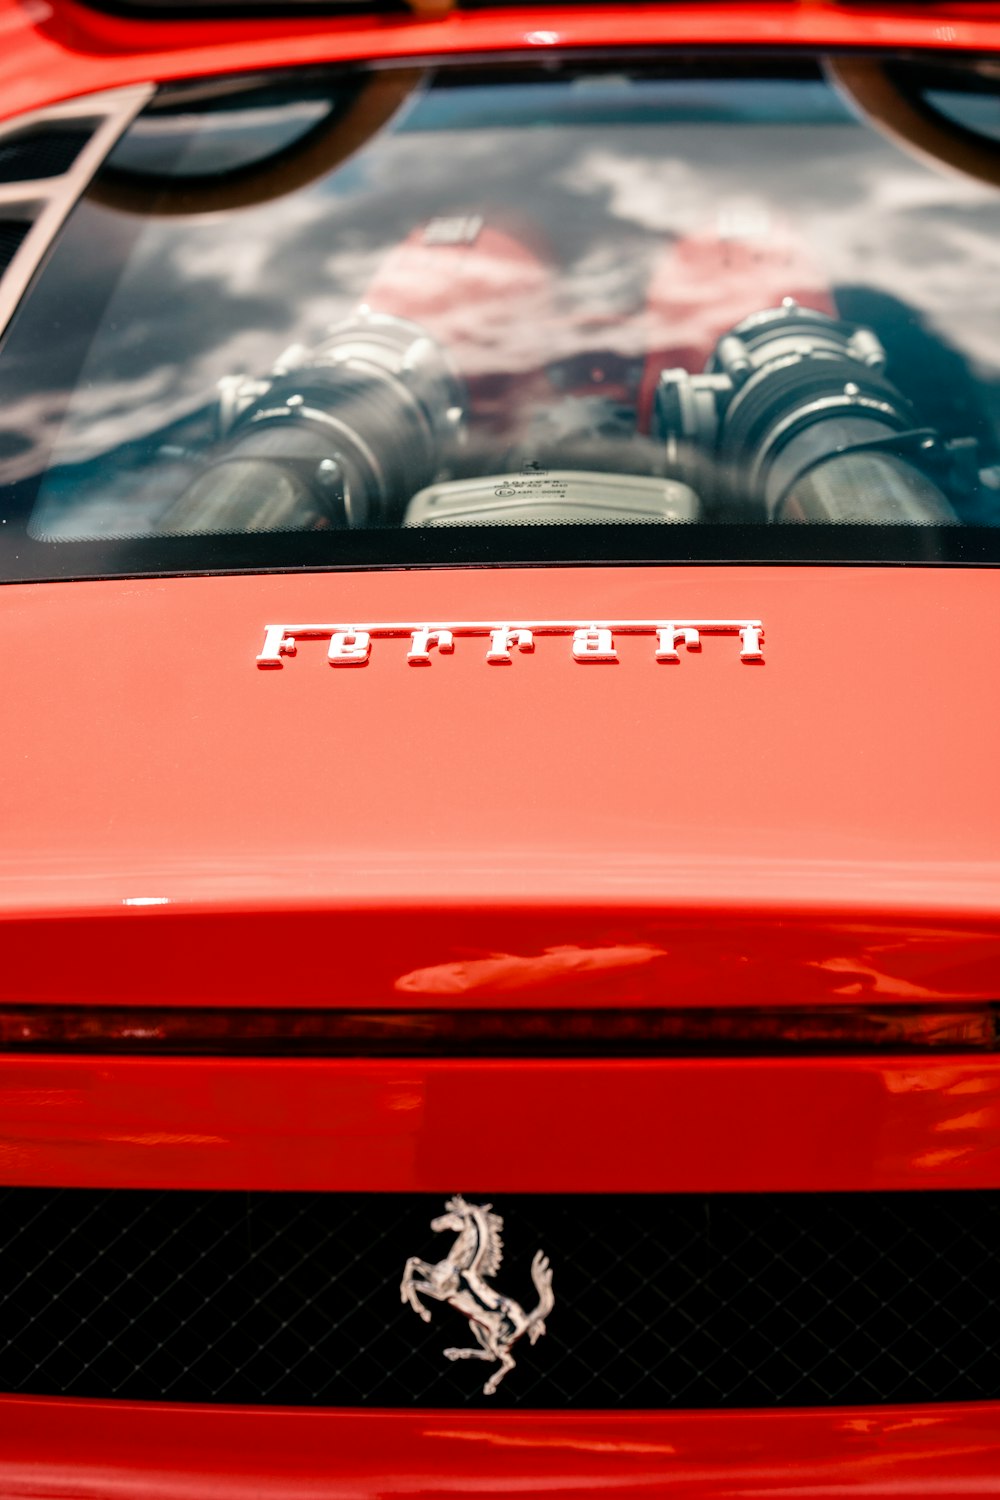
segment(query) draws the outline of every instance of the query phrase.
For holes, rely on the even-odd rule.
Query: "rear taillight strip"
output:
[[[938,1051],[996,1051],[1000,1034],[1000,1006],[989,1004],[735,1008],[361,1009],[29,1006],[0,1008],[0,1051],[178,1054],[357,1056],[645,1056],[705,1052],[720,1053]]]

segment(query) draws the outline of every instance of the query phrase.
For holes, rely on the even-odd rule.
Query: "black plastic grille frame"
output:
[[[31,226],[30,221],[0,219],[0,276],[13,259]]]
[[[445,1205],[437,1196],[10,1189],[0,1202],[0,1390],[35,1394],[253,1404],[395,1407],[776,1407],[1000,1398],[1000,1193],[965,1193],[496,1197],[493,1209],[505,1216],[505,1255],[494,1285],[529,1308],[535,1304],[529,1263],[540,1247],[552,1261],[556,1301],[545,1338],[514,1345],[516,1365],[492,1398],[481,1393],[492,1364],[444,1359],[445,1346],[473,1345],[469,1324],[457,1310],[434,1302],[429,1326],[399,1301],[399,1280],[408,1255],[441,1260],[455,1239],[428,1227]]]
[[[80,151],[93,133],[95,122],[81,120],[70,123],[56,122],[41,124],[7,136],[0,140],[0,182],[12,183],[46,179],[62,175],[69,171]]]

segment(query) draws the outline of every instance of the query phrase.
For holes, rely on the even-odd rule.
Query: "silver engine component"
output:
[[[447,449],[460,433],[465,413],[464,387],[443,349],[420,327],[397,317],[372,313],[363,306],[352,319],[333,328],[323,342],[310,350],[298,345],[286,351],[266,379],[230,377],[221,383],[218,421],[221,446],[159,525],[164,532],[397,525],[404,498],[433,478]]]
[[[720,339],[704,373],[692,375],[682,368],[663,372],[657,395],[656,425],[673,471],[700,488],[704,486],[737,505],[760,504],[770,520],[842,523],[953,524],[959,519],[935,481],[932,466],[940,466],[944,446],[934,430],[918,428],[910,404],[884,373],[886,356],[873,331],[840,321],[786,299],[782,306],[753,314]]]
[[[684,523],[698,520],[699,502],[694,490],[682,482],[649,476],[576,470],[547,470],[528,467],[518,473],[504,473],[443,482],[422,489],[412,498],[405,515],[404,526],[573,524],[590,523]]]

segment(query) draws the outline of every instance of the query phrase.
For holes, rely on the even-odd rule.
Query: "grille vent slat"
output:
[[[473,1344],[463,1315],[437,1302],[429,1326],[399,1300],[399,1281],[407,1256],[443,1259],[455,1237],[428,1227],[443,1208],[443,1195],[234,1192],[165,1192],[11,1189],[0,1194],[0,1391],[39,1395],[213,1403],[394,1407],[759,1408],[1000,1399],[1000,1192],[817,1193],[740,1195],[480,1195],[505,1217],[504,1256],[494,1287],[529,1308],[535,1304],[529,1264],[539,1248],[552,1260],[556,1301],[544,1338],[515,1345],[516,1366],[492,1398],[481,1394],[488,1364],[445,1361],[444,1348]]]
[[[0,123],[0,331],[2,335],[54,237],[95,172],[153,90],[143,85],[95,94]]]

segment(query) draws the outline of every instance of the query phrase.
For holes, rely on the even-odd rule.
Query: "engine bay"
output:
[[[313,76],[162,96],[129,130],[73,216],[1,357],[32,377],[20,406],[29,438],[12,478],[32,500],[26,531],[37,542],[242,535],[441,531],[467,527],[813,525],[940,528],[995,526],[1000,519],[1000,318],[994,292],[1000,204],[994,184],[900,148],[854,109],[823,59],[702,59],[454,68],[339,82]],[[98,321],[79,342],[75,384],[36,330],[100,256]],[[997,108],[994,75],[969,64],[923,78],[924,95],[968,134]],[[350,121],[367,89],[393,96],[376,129],[346,152],[320,149]]]
[[[366,304],[315,350],[290,349],[265,380],[235,378],[225,382],[217,416],[222,440],[193,484],[161,520],[164,530],[268,525],[353,527],[614,522],[697,522],[704,514],[763,512],[770,521],[949,525],[959,521],[944,492],[957,489],[966,444],[945,444],[935,429],[920,426],[906,398],[885,374],[886,354],[874,332],[784,297],[780,306],[753,314],[720,336],[701,373],[665,364],[661,349],[646,357],[637,388],[622,371],[609,374],[607,357],[595,350],[580,371],[554,365],[536,372],[528,403],[511,380],[492,445],[474,381],[467,384],[426,328]],[[449,267],[422,267],[418,285],[432,285]],[[471,467],[465,452],[478,417],[480,438]],[[434,224],[424,229],[423,246],[442,243]]]

